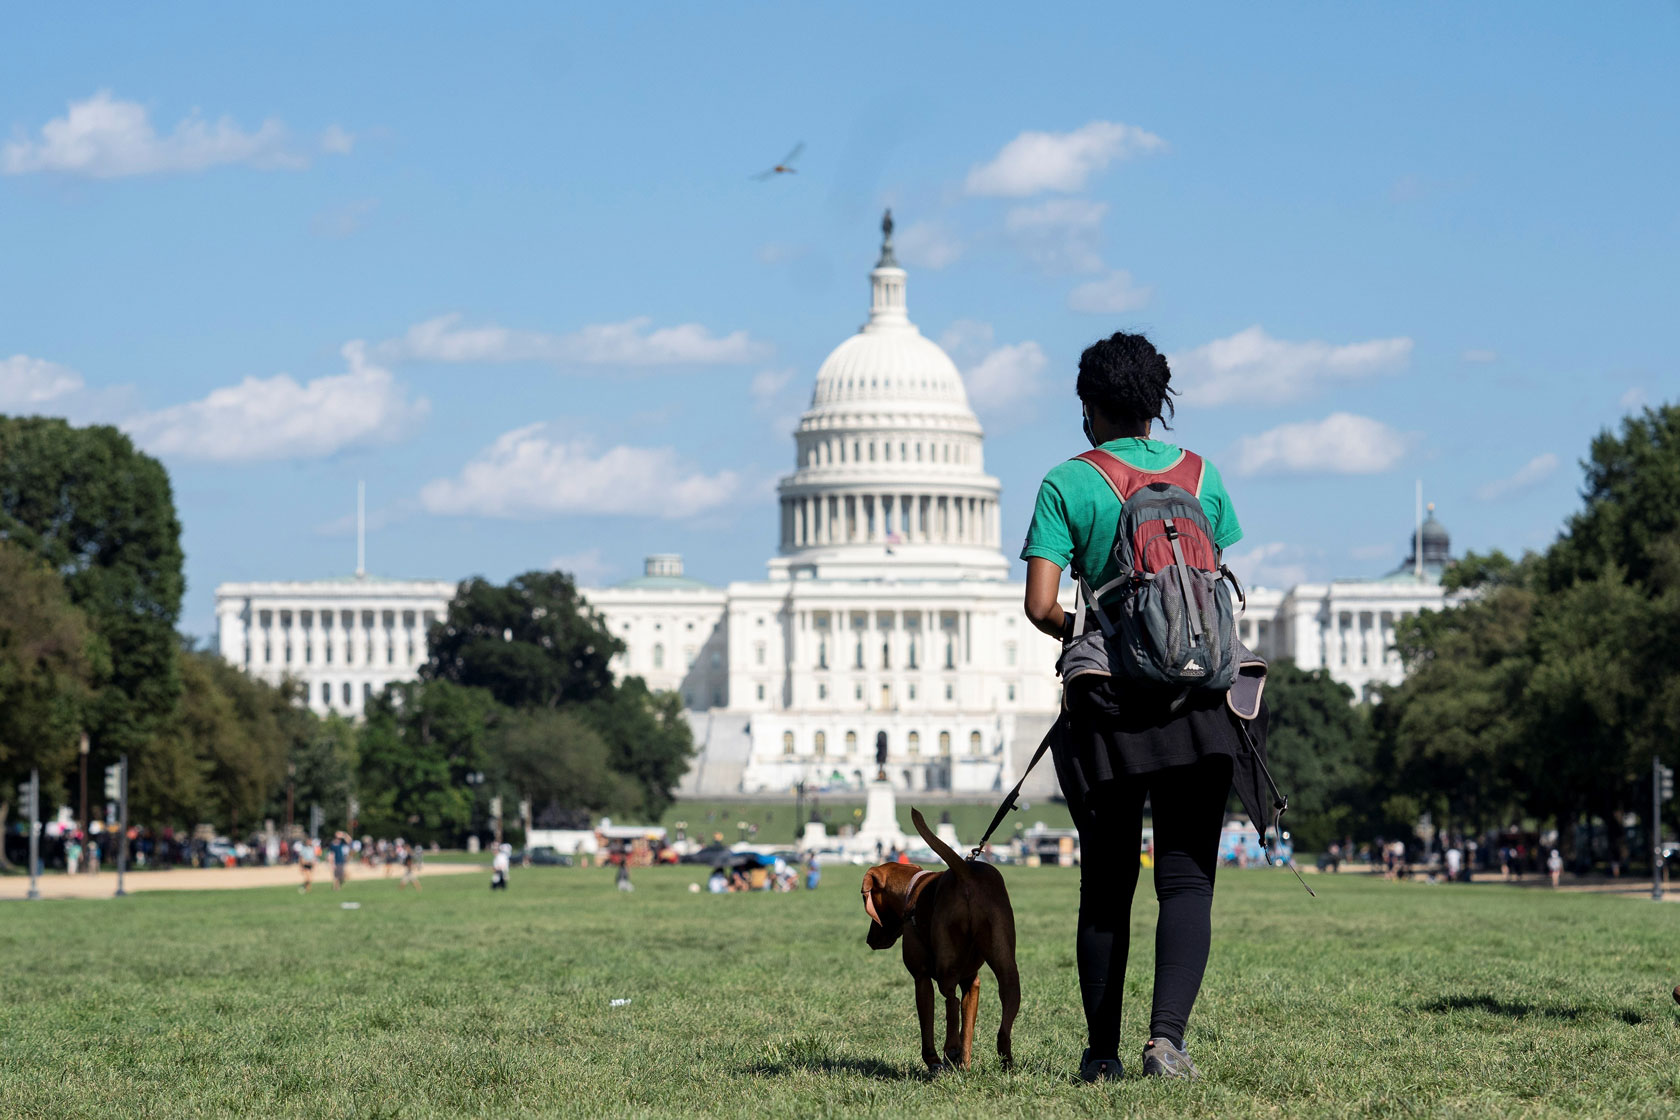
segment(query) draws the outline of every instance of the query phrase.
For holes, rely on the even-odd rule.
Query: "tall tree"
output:
[[[359,785],[362,819],[371,833],[423,841],[455,841],[470,827],[474,798],[466,776],[488,769],[487,743],[501,713],[488,690],[461,686],[450,681],[431,681],[390,687],[367,709],[359,746]]]
[[[686,772],[694,753],[691,727],[684,718],[681,697],[673,692],[654,693],[640,677],[631,677],[587,707],[588,718],[609,745],[609,763],[614,770],[633,781],[641,792],[639,809],[651,819],[661,817],[674,799],[674,790]]]
[[[1602,431],[1592,442],[1588,459],[1584,462],[1583,509],[1570,518],[1566,533],[1548,553],[1545,574],[1550,588],[1559,590],[1581,579],[1594,579],[1610,566],[1620,567],[1629,583],[1645,588],[1654,574],[1662,541],[1680,533],[1680,404],[1666,404],[1624,419],[1620,432]]]
[[[63,795],[61,776],[74,763],[84,711],[96,680],[108,668],[101,663],[101,650],[82,613],[71,604],[61,578],[35,555],[16,545],[0,539],[0,826],[3,830],[13,790],[34,769],[41,771],[44,807]]]
[[[512,796],[531,799],[534,819],[540,821],[579,811],[585,816],[640,811],[645,800],[640,784],[617,771],[612,764],[612,749],[595,727],[575,709],[560,710],[536,709],[506,717],[490,741],[497,789]]]
[[[60,419],[0,417],[0,536],[36,554],[63,578],[71,601],[84,612],[103,646],[110,675],[86,708],[96,765],[127,752],[138,761],[148,742],[171,715],[181,689],[175,630],[183,589],[180,532],[166,472],[157,461],[135,450],[128,437],[112,426],[75,428]]]
[[[1366,712],[1354,706],[1354,693],[1324,672],[1303,670],[1288,660],[1270,666],[1265,693],[1269,712],[1267,751],[1274,776],[1290,799],[1291,811],[1284,820],[1300,849],[1319,851],[1354,830],[1365,801],[1373,748]]]
[[[532,571],[518,576],[502,587],[476,577],[462,583],[442,622],[435,624],[428,638],[429,658],[421,672],[423,679],[451,681],[462,686],[487,689],[497,702],[512,708],[557,708],[564,704],[588,702],[612,689],[611,658],[625,649],[622,642],[610,635],[600,617],[587,607],[569,576],[559,572]]]

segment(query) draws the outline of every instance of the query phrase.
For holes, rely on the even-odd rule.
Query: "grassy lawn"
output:
[[[1214,958],[1188,1041],[1206,1077],[1197,1084],[1078,1085],[1070,1079],[1083,1042],[1071,937],[1078,873],[1051,868],[1008,871],[1019,923],[1025,1002],[1016,1030],[1017,1071],[1002,1074],[985,1039],[996,1029],[996,996],[986,975],[975,1071],[926,1080],[919,1067],[911,985],[896,955],[866,950],[854,868],[833,866],[814,895],[693,896],[693,868],[638,871],[634,895],[619,895],[608,870],[516,869],[512,890],[492,896],[482,875],[432,878],[419,898],[381,879],[301,896],[292,889],[138,895],[119,901],[6,903],[0,925],[0,1113],[8,1117],[125,1116],[905,1116],[909,1117],[1172,1116],[1664,1116],[1680,1114],[1680,1015],[1669,993],[1680,974],[1680,906],[1492,885],[1446,887],[1319,876],[1315,901],[1282,872],[1227,872],[1216,905]],[[1123,1054],[1132,1067],[1146,1024],[1152,936],[1135,935]],[[1135,914],[1141,932],[1154,911],[1146,877]]]
[[[721,831],[727,844],[739,840],[738,822],[746,821],[760,826],[754,842],[772,844],[792,844],[797,827],[796,801],[790,798],[784,801],[719,801],[691,800],[675,803],[659,823],[672,829],[677,821],[687,821],[689,835],[707,840]],[[967,802],[930,801],[918,804],[912,795],[899,794],[898,813],[900,828],[908,835],[915,835],[909,815],[912,807],[921,808],[930,822],[938,822],[947,810],[962,842],[976,841],[998,808],[1002,794],[985,801]],[[1071,828],[1071,817],[1065,804],[1033,800],[1026,808],[1012,813],[999,828],[998,839],[1011,837],[1017,824],[1027,828],[1040,821],[1053,828]],[[859,823],[865,803],[861,799],[844,800],[821,797],[817,806],[832,836],[843,823]]]

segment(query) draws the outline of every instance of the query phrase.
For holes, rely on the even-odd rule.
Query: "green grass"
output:
[[[482,875],[430,878],[419,898],[380,878],[302,897],[291,889],[138,895],[123,900],[5,904],[0,935],[0,1113],[8,1117],[847,1116],[919,1117],[1164,1116],[1673,1116],[1680,1112],[1680,1016],[1668,992],[1680,974],[1680,906],[1498,886],[1434,886],[1319,876],[1315,901],[1282,872],[1227,872],[1216,900],[1214,956],[1189,1039],[1204,1081],[1081,1086],[1070,1079],[1083,1041],[1071,939],[1078,873],[1051,868],[1007,871],[1018,919],[1025,999],[1015,1038],[1018,1070],[1001,1073],[988,1043],[998,1013],[989,974],[984,983],[976,1070],[928,1080],[920,1070],[911,985],[896,952],[868,952],[854,868],[831,866],[816,894],[693,896],[694,868],[638,871],[633,896],[614,892],[610,870],[516,869],[512,891],[492,896]],[[1146,876],[1138,900],[1123,1054],[1136,1054],[1146,1026],[1154,907]]]
[[[754,842],[769,844],[793,844],[798,818],[795,799],[771,801],[721,801],[691,800],[675,803],[659,823],[674,829],[676,821],[686,821],[689,836],[707,841],[721,831],[727,844],[739,840],[738,822],[745,821],[760,826]],[[947,810],[962,842],[975,842],[997,810],[1001,797],[971,802],[929,801],[918,803],[913,795],[900,794],[897,807],[900,828],[908,835],[915,835],[909,813],[912,807],[921,808],[930,823],[938,822]],[[1012,814],[999,826],[998,839],[1013,836],[1016,825],[1027,828],[1040,821],[1053,828],[1071,828],[1071,817],[1065,804],[1036,800]],[[862,821],[863,800],[819,799],[819,810],[832,836],[842,824]]]

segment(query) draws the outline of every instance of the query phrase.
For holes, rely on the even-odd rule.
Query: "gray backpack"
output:
[[[1120,575],[1094,591],[1075,568],[1078,602],[1072,636],[1057,667],[1065,685],[1081,675],[1122,676],[1182,689],[1178,704],[1194,690],[1228,691],[1235,680],[1239,661],[1232,593],[1243,596],[1235,578],[1221,562],[1199,495],[1205,467],[1200,457],[1186,450],[1175,464],[1161,471],[1143,471],[1098,448],[1076,457],[1100,472],[1122,504],[1113,553]],[[1099,601],[1119,589],[1124,594],[1105,612]],[[1087,630],[1087,613],[1098,623],[1095,630]]]

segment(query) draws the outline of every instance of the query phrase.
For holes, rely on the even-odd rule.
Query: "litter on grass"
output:
[[[341,905],[341,909],[346,910],[357,910],[361,907],[359,902],[343,902]]]
[[[619,1007],[631,1005],[632,998],[615,998],[610,1001],[610,1007]]]

